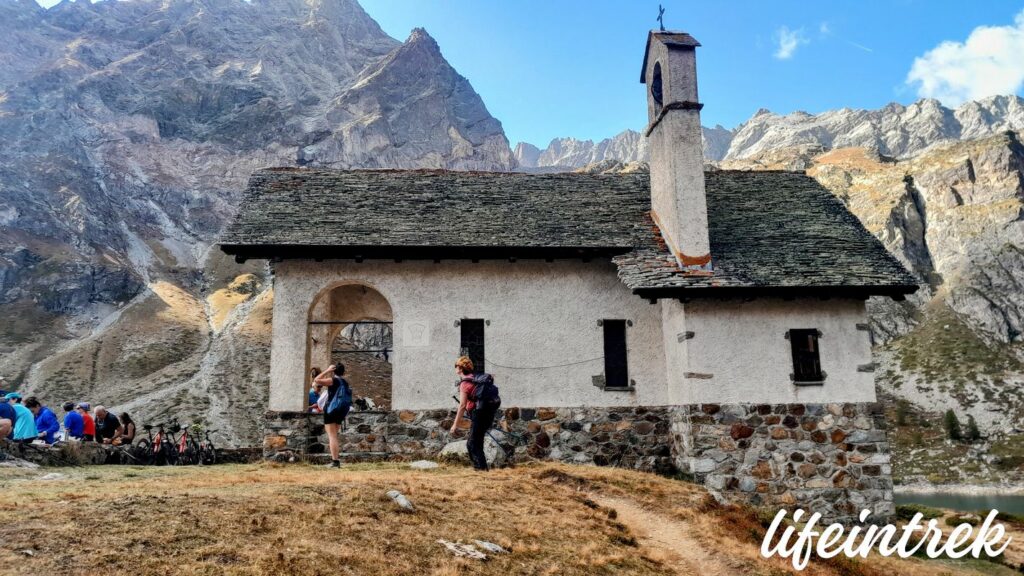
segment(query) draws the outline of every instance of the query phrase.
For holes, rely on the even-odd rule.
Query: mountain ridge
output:
[[[702,127],[705,159],[710,161],[739,160],[754,157],[769,151],[797,146],[817,146],[823,151],[836,148],[861,147],[895,158],[907,158],[939,143],[980,138],[1008,130],[1024,131],[1024,98],[1009,94],[967,102],[955,108],[946,108],[935,99],[922,99],[905,106],[894,102],[875,110],[844,108],[813,114],[801,111],[780,115],[763,108],[734,129]],[[523,142],[516,144],[516,158],[523,169],[574,169],[605,160],[628,162],[647,161],[646,141],[636,131],[628,130],[597,142],[566,137],[553,139],[544,150]],[[535,154],[518,153],[536,148]]]

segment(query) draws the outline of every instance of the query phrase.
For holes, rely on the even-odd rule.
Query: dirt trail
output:
[[[692,529],[683,522],[649,510],[629,499],[609,497],[591,494],[590,499],[602,506],[617,511],[617,520],[628,527],[636,536],[640,544],[651,557],[660,561],[682,575],[712,576],[736,574],[736,570],[716,556],[708,552],[707,546],[696,539],[692,533]]]

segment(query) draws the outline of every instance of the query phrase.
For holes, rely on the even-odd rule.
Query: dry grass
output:
[[[359,465],[339,471],[298,465],[276,466],[259,464],[193,469],[106,467],[73,469],[66,480],[40,482],[38,471],[0,471],[0,567],[13,573],[250,574],[643,574],[686,573],[658,559],[664,557],[639,545],[630,527],[618,521],[615,510],[597,505],[593,499],[628,499],[651,513],[650,522],[674,522],[702,543],[722,570],[701,574],[792,574],[782,559],[762,560],[757,553],[764,522],[745,509],[717,506],[700,487],[652,475],[613,469],[545,464],[479,475],[463,467],[445,467],[432,471],[413,471],[400,464]],[[805,574],[836,575],[980,573],[933,562],[871,560],[867,562],[815,562]],[[481,539],[498,543],[512,551],[483,562],[454,558],[435,542],[439,538],[466,541]],[[405,493],[418,508],[414,513],[400,512],[384,493],[392,487]]]

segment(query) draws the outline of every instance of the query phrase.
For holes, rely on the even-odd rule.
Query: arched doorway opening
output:
[[[353,396],[355,400],[366,399],[370,408],[387,410],[391,408],[392,388],[392,365],[393,347],[392,324],[393,318],[390,304],[375,288],[361,284],[344,284],[329,288],[317,296],[310,308],[307,341],[307,374],[314,368],[323,369],[338,360],[346,366],[345,376],[353,388]]]

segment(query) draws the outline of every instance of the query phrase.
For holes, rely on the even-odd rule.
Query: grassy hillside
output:
[[[496,574],[621,574],[780,575],[794,573],[784,560],[760,558],[759,548],[767,518],[744,508],[719,506],[703,489],[691,484],[648,474],[616,469],[548,464],[476,474],[464,467],[446,466],[430,471],[414,471],[401,464],[356,465],[340,471],[297,465],[279,467],[261,464],[186,469],[103,467],[60,470],[67,478],[41,481],[41,471],[0,470],[0,572],[19,574],[91,574],[96,573],[169,574]],[[954,562],[917,559],[902,561],[873,557],[863,561],[815,561],[803,575],[933,575],[1014,574],[1006,565],[987,561]],[[469,542],[479,538],[509,549],[484,561],[455,558],[437,540]],[[416,506],[415,512],[403,512],[384,494],[392,488],[404,492]]]

